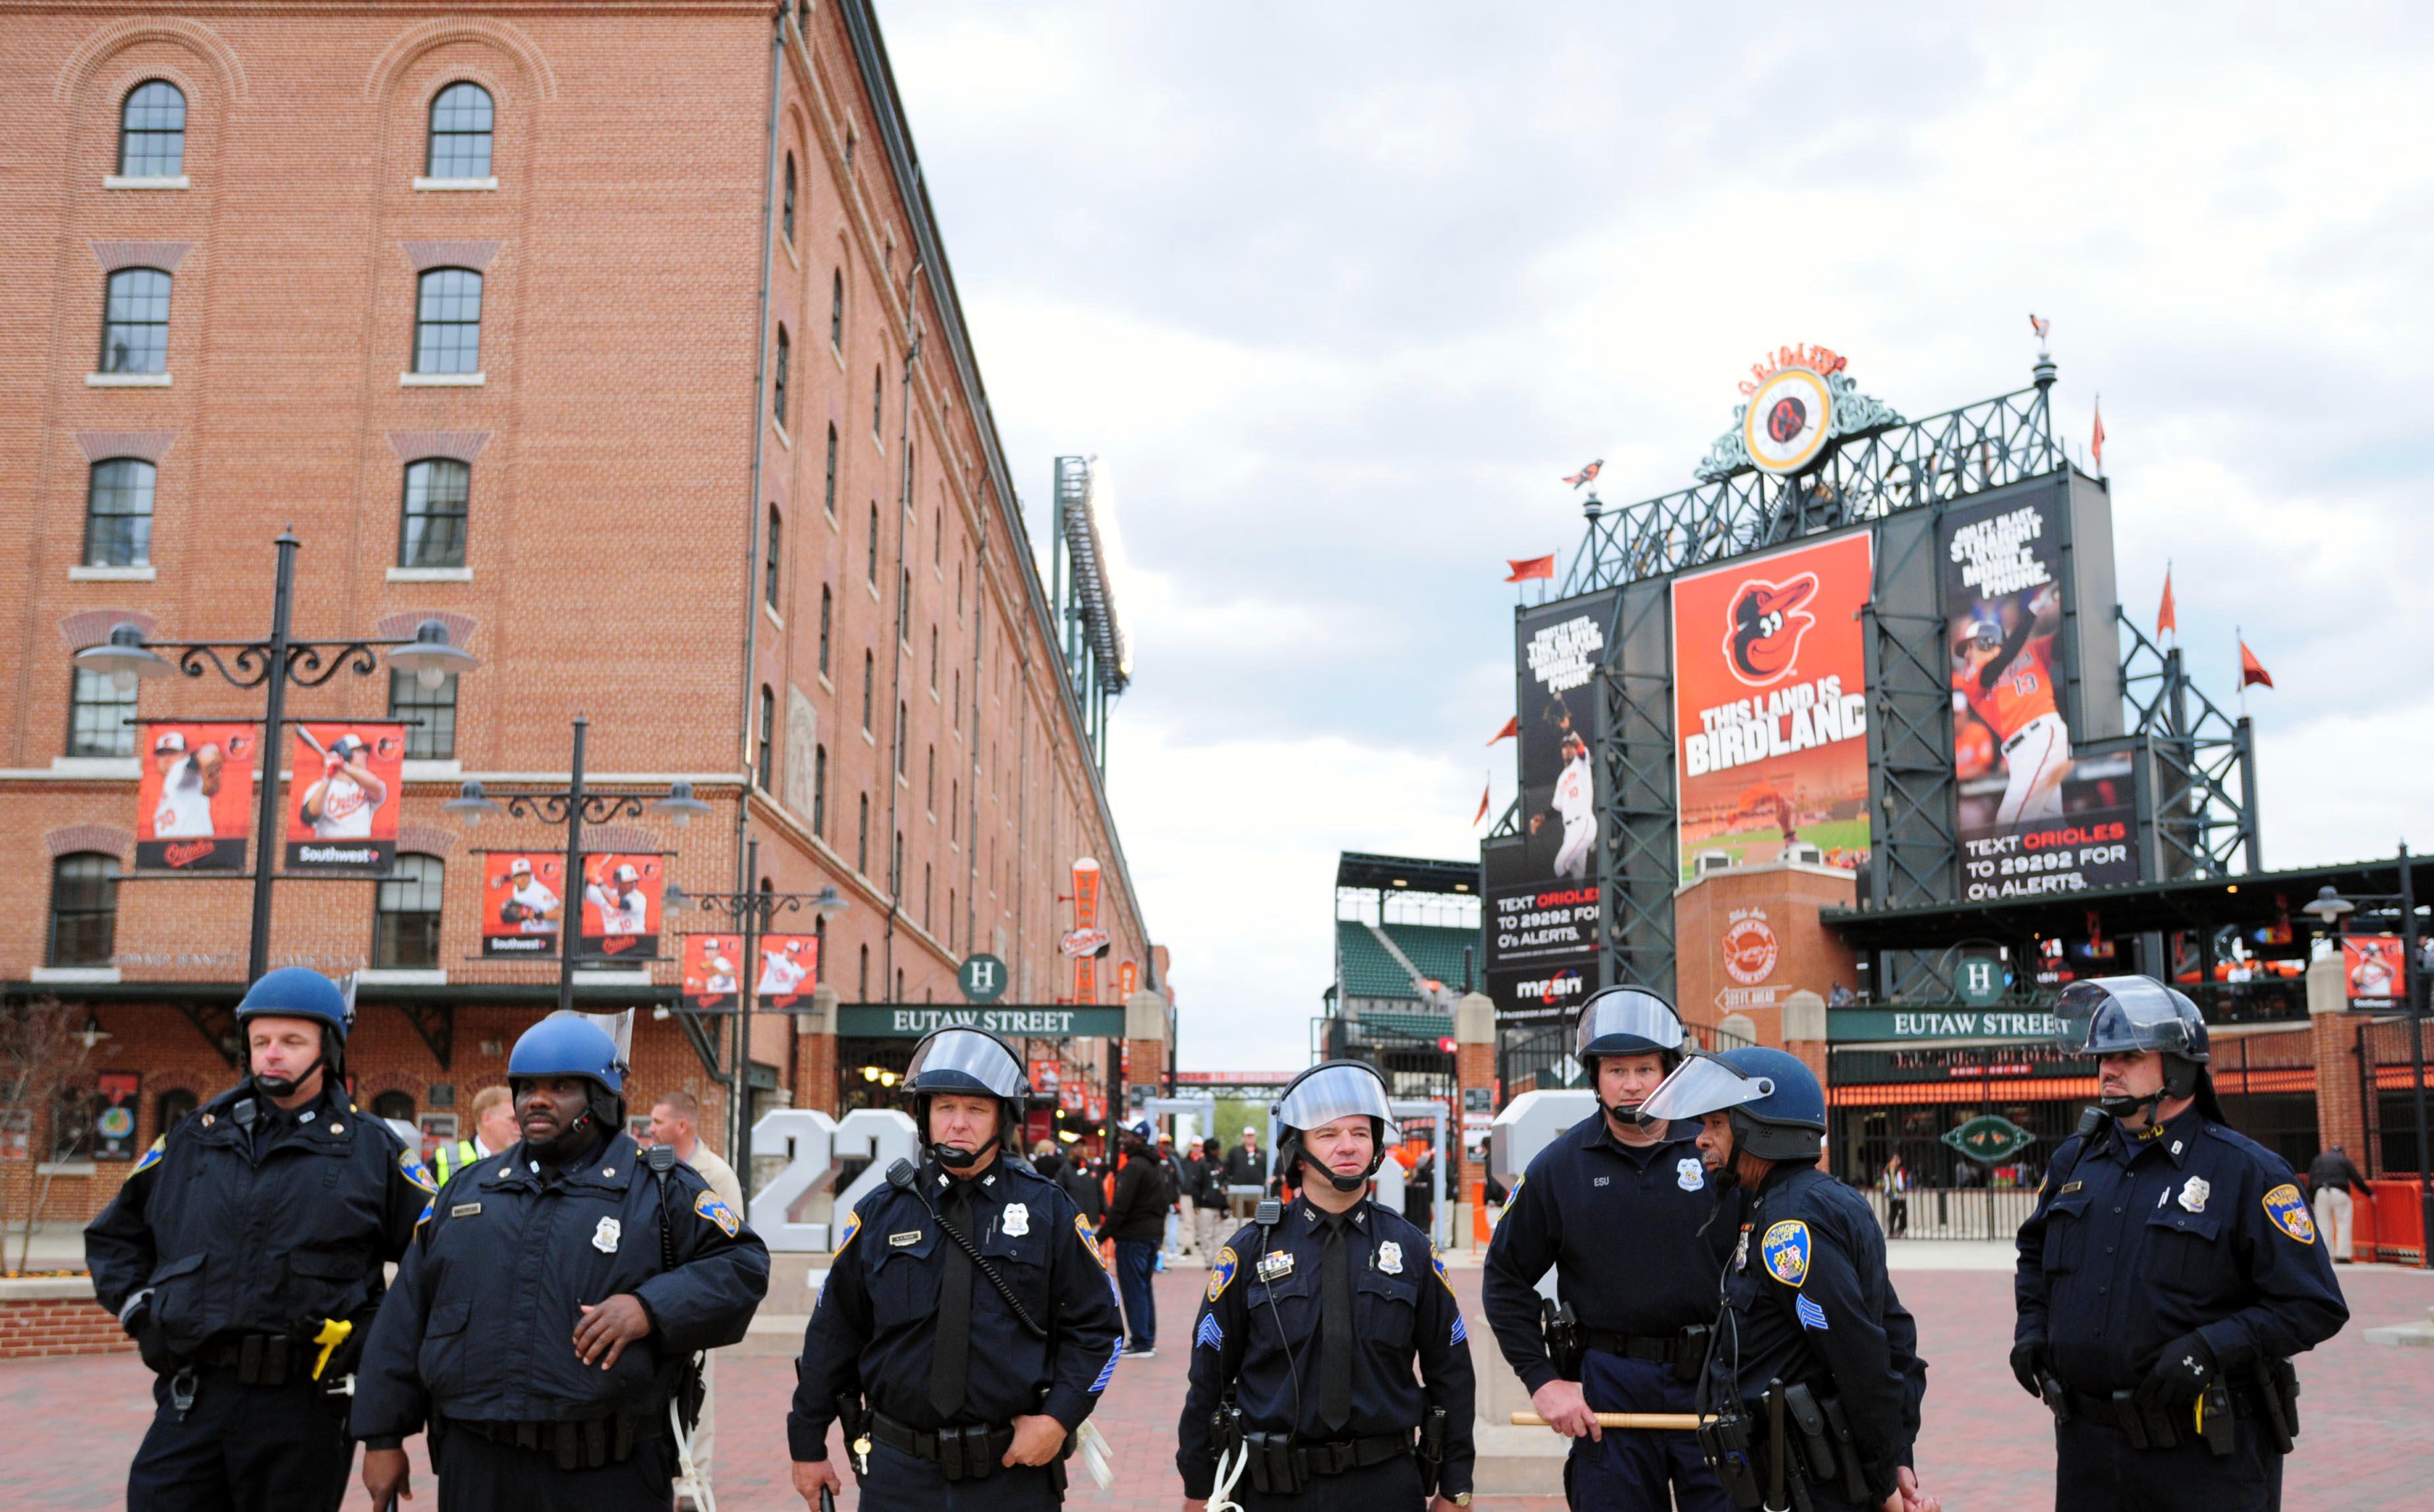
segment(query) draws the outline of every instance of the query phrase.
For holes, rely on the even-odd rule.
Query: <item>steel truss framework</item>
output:
[[[1877,522],[1877,594],[1863,611],[1875,834],[1860,906],[1897,907],[1950,901],[1962,869],[1945,615],[1936,560],[1938,507],[2069,470],[2049,418],[2055,366],[2040,357],[2031,387],[1917,421],[1887,422],[1843,438],[1805,473],[1780,478],[1745,466],[1674,493],[1615,508],[1590,504],[1587,531],[1564,580],[1564,596],[1620,590],[1616,627],[1598,681],[1600,954],[1595,980],[1675,991],[1672,901],[1678,887],[1670,599],[1672,574],[1846,526]],[[2134,749],[2140,794],[2142,866],[2151,879],[2218,875],[2261,868],[2249,724],[2226,715],[2187,679],[2178,650],[2159,650],[2113,607],[2112,617],[2127,630],[2117,666],[2128,732],[2090,750]],[[1879,952],[1875,991],[1884,1001],[1956,1003],[1955,952]],[[1517,832],[1518,799],[1490,836]]]

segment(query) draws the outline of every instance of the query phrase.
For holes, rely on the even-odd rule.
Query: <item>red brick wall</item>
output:
[[[23,1299],[0,1297],[0,1360],[113,1352],[132,1352],[136,1347],[112,1317],[90,1297]]]
[[[1807,989],[1827,999],[1834,982],[1856,986],[1856,955],[1817,919],[1822,908],[1850,906],[1856,888],[1849,872],[1768,864],[1708,875],[1680,892],[1675,902],[1678,1008],[1687,1022],[1715,1025],[1731,1013],[1746,1013],[1757,1026],[1761,1042],[1781,1042],[1781,1005],[1793,990]],[[1773,965],[1754,983],[1741,982],[1726,969],[1723,940],[1744,914],[1772,933],[1778,950]]]
[[[964,386],[926,284],[915,293],[926,343],[912,384],[909,507],[904,471],[911,223],[834,7],[815,8],[810,43],[790,36],[780,83],[781,146],[799,174],[795,238],[773,250],[770,320],[790,333],[790,421],[782,433],[755,397],[770,57],[767,6],[716,1],[602,21],[584,5],[259,14],[205,6],[48,8],[0,0],[0,124],[26,168],[1,177],[0,329],[0,600],[19,607],[0,640],[0,981],[24,982],[44,957],[52,842],[63,830],[132,824],[133,781],[60,773],[72,651],[126,616],[180,638],[258,636],[267,622],[274,532],[291,523],[301,541],[295,626],[307,636],[407,632],[424,615],[444,616],[484,665],[461,682],[457,751],[463,773],[508,788],[516,773],[562,782],[571,715],[588,713],[594,780],[691,778],[719,812],[683,831],[646,817],[619,844],[674,850],[671,876],[694,891],[734,887],[762,686],[776,701],[769,792],[747,795],[763,875],[783,891],[836,885],[853,905],[831,924],[824,975],[851,1001],[955,1001],[954,963],[978,946],[1012,963],[1020,1001],[1071,994],[1054,942],[1071,924],[1069,866],[1081,853],[1104,863],[1111,960],[1144,959],[1147,943],[1033,596],[1037,576],[987,469],[982,394]],[[127,981],[236,980],[244,963],[248,890],[241,882],[144,882],[122,887],[115,958]],[[179,242],[166,388],[91,388],[103,281],[95,242]],[[150,581],[77,581],[90,450],[125,432],[162,435]],[[501,822],[464,837],[441,810],[456,776],[432,772],[399,799],[413,843],[449,862],[440,962],[454,982],[548,982],[546,968],[475,961],[478,845],[548,845],[546,828]],[[406,387],[417,267],[435,242],[485,269],[480,387]],[[403,463],[434,449],[473,457],[467,582],[391,582]],[[136,81],[174,79],[188,97],[185,191],[109,191],[118,102]],[[281,884],[272,957],[343,972],[369,952],[372,883]],[[494,193],[417,192],[430,95],[458,77],[483,82],[495,98]],[[179,679],[145,686],[145,716],[245,713],[260,696]],[[295,715],[377,718],[387,681],[347,675],[290,699]],[[400,1032],[357,1055],[357,1066],[422,1076],[420,1041]],[[755,565],[770,505],[783,520],[775,606]],[[754,1058],[789,1066],[788,1024],[755,1024]],[[825,822],[814,834],[809,769],[828,752]],[[828,340],[831,279],[846,284],[842,342]],[[829,423],[839,435],[834,513],[825,507]],[[866,651],[877,674],[866,735],[860,678]],[[856,843],[857,799],[872,803],[867,862]],[[820,670],[821,589],[830,591],[829,670]],[[868,570],[871,507],[881,516],[878,584]],[[891,749],[898,701],[907,712],[900,771]]]

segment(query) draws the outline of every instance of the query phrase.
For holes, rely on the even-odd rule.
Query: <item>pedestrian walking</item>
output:
[[[2352,1262],[2353,1189],[2367,1185],[2367,1178],[2349,1159],[2340,1144],[2335,1143],[2318,1155],[2309,1164],[2307,1177],[2312,1194],[2316,1226],[2335,1264],[2346,1264]]]

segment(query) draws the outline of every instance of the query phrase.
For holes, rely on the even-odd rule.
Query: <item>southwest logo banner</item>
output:
[[[1859,612],[1873,594],[1873,539],[1864,530],[1677,577],[1671,584],[1680,877],[1689,881],[1699,853],[1721,850],[1739,864],[1773,861],[1797,841],[1817,846],[1828,865],[1854,870],[1868,858],[1871,841],[1864,638]]]
[[[387,871],[393,864],[402,796],[404,726],[394,723],[297,723],[290,757],[292,763],[284,852],[285,865],[289,870]]]
[[[608,853],[585,855],[580,933],[576,942],[578,957],[657,958],[664,885],[661,858],[655,853]]]
[[[254,766],[259,755],[255,728],[249,724],[154,722],[144,725],[146,752],[138,784],[136,865],[139,868],[201,871],[242,871],[248,864],[249,828],[255,796]]]
[[[565,888],[563,855],[550,851],[490,851],[484,854],[484,890],[480,912],[482,955],[490,958],[552,958],[557,954]]]

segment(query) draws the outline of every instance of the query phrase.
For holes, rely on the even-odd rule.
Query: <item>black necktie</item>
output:
[[[1346,1218],[1340,1215],[1328,1220],[1322,1263],[1319,1392],[1319,1415],[1322,1425],[1330,1433],[1341,1433],[1351,1417],[1351,1383],[1354,1344],[1353,1310],[1349,1274],[1349,1246],[1346,1234]]]
[[[968,1360],[973,1273],[970,1259],[951,1234],[941,1234],[939,1243],[943,1259],[929,1397],[943,1424],[953,1422],[965,1401]],[[943,1222],[968,1238],[972,1230],[968,1185],[952,1181],[946,1194]]]

